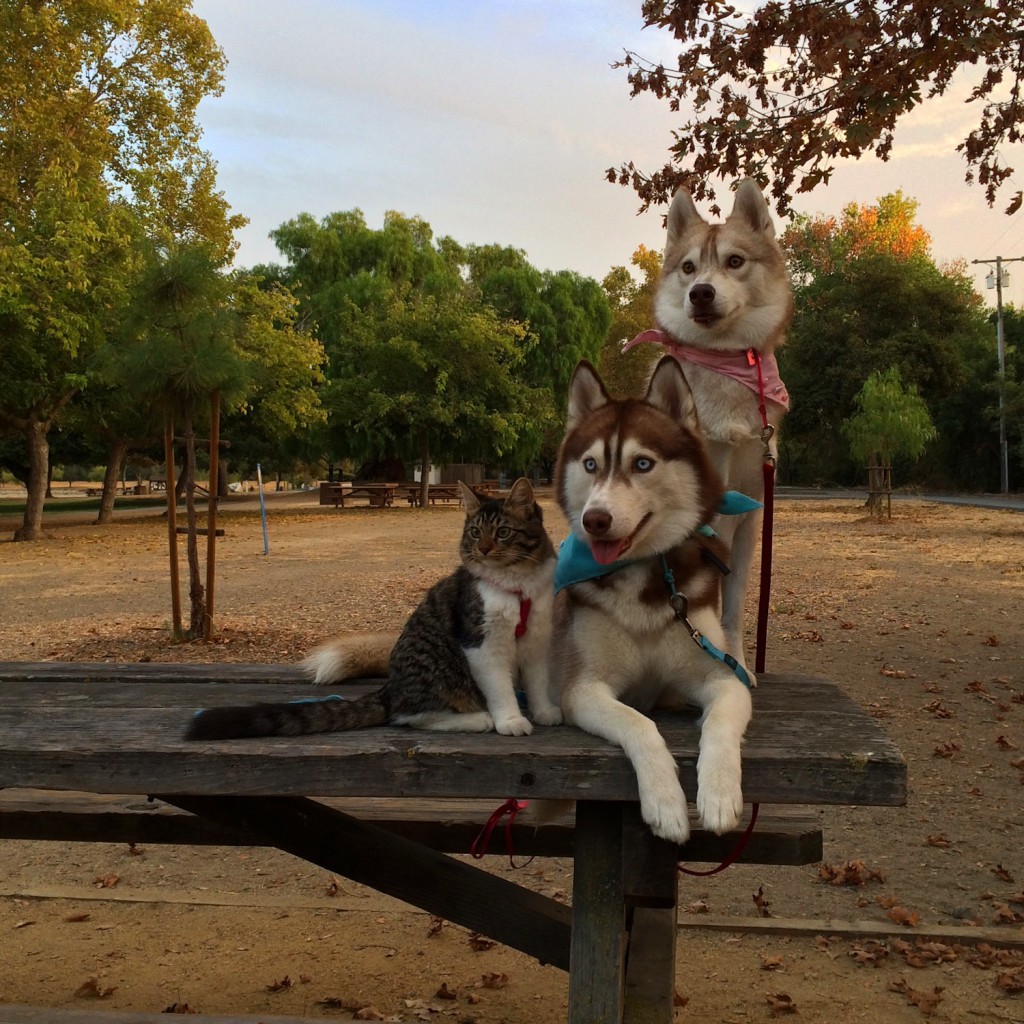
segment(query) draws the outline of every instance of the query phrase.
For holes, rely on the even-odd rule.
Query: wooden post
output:
[[[212,635],[213,623],[216,547],[216,528],[218,493],[220,396],[219,390],[215,390],[211,397],[211,414],[208,491],[208,523],[206,577],[206,606],[204,624],[204,640],[209,641]]]
[[[172,627],[175,638],[181,638],[182,628],[177,539],[176,508],[173,442],[173,422],[169,408],[165,412],[165,465],[168,527],[169,541],[169,559],[172,599]]]

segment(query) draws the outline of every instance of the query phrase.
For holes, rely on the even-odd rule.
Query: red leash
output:
[[[763,476],[764,492],[761,546],[761,568],[755,655],[755,673],[762,673],[765,669],[767,626],[769,613],[772,566],[773,516],[774,500],[775,458],[771,451],[770,444],[775,428],[768,422],[765,391],[761,367],[761,356],[753,348],[747,351],[748,362],[757,368],[759,391],[759,410],[762,420],[762,442],[764,446]]]
[[[748,824],[733,849],[721,864],[710,870],[700,871],[684,868],[681,864],[677,864],[678,871],[689,876],[700,877],[709,877],[721,872],[736,862],[746,848],[754,829],[758,816],[759,804],[751,804],[751,816]]]
[[[471,845],[469,852],[476,859],[480,859],[487,854],[491,837],[498,824],[504,816],[509,816],[505,828],[506,846],[511,867],[515,868],[524,866],[532,861],[532,855],[523,865],[516,865],[514,861],[514,848],[512,828],[516,815],[528,806],[528,801],[520,801],[514,798],[510,798],[492,813]]]

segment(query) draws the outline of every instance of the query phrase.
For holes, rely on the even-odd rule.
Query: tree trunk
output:
[[[127,442],[121,439],[113,439],[109,442],[100,508],[94,524],[102,524],[111,522],[119,473],[127,451]]]
[[[220,498],[230,497],[228,465],[226,457],[222,455],[218,459],[216,495]]]
[[[421,467],[420,506],[424,508],[428,507],[429,501],[429,490],[430,456],[428,432],[424,429],[421,433],[420,438],[420,453]]]
[[[868,496],[866,504],[867,509],[872,515],[880,518],[884,515],[891,515],[891,471],[886,460],[878,456],[873,456],[869,462],[868,471]]]
[[[178,555],[177,526],[177,507],[175,493],[175,488],[172,484],[175,469],[173,443],[173,424],[170,409],[165,407],[164,420],[165,436],[164,440],[165,458],[165,492],[167,500],[167,514],[169,549],[169,566],[172,601],[172,629],[175,640],[182,639],[182,625]]]
[[[29,462],[26,484],[27,494],[26,504],[22,525],[14,532],[13,541],[31,541],[41,539],[43,535],[42,523],[49,469],[49,449],[47,435],[49,423],[32,418],[28,420],[24,427],[23,432],[26,439]]]
[[[187,559],[189,568],[190,622],[188,633],[189,638],[195,639],[203,635],[206,615],[204,587],[201,578],[198,550],[197,517],[195,502],[196,480],[196,463],[195,440],[191,410],[185,413],[184,429],[185,443],[185,490],[187,519]]]

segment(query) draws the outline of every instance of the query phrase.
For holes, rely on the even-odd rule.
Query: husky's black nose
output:
[[[590,510],[585,512],[582,518],[582,522],[585,530],[593,536],[602,536],[608,532],[612,524],[612,515],[602,510]]]
[[[693,286],[689,292],[689,298],[692,305],[699,308],[705,308],[710,307],[714,303],[716,296],[715,288],[711,285],[706,283],[700,283]]]

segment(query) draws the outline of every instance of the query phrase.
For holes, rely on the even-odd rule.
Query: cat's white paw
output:
[[[563,718],[561,709],[554,705],[550,705],[532,712],[533,721],[538,725],[547,726],[554,726],[562,724]]]
[[[672,791],[668,789],[661,793],[641,794],[641,816],[656,836],[677,844],[686,843],[690,834],[689,818],[685,796],[677,783]]]
[[[522,716],[517,716],[495,721],[495,729],[500,734],[513,736],[530,735],[533,730],[533,725],[528,719]]]
[[[731,773],[722,772],[701,782],[698,791],[696,805],[701,820],[705,828],[717,834],[722,834],[734,830],[739,823],[743,812],[743,798],[740,778],[736,775],[730,777]]]

